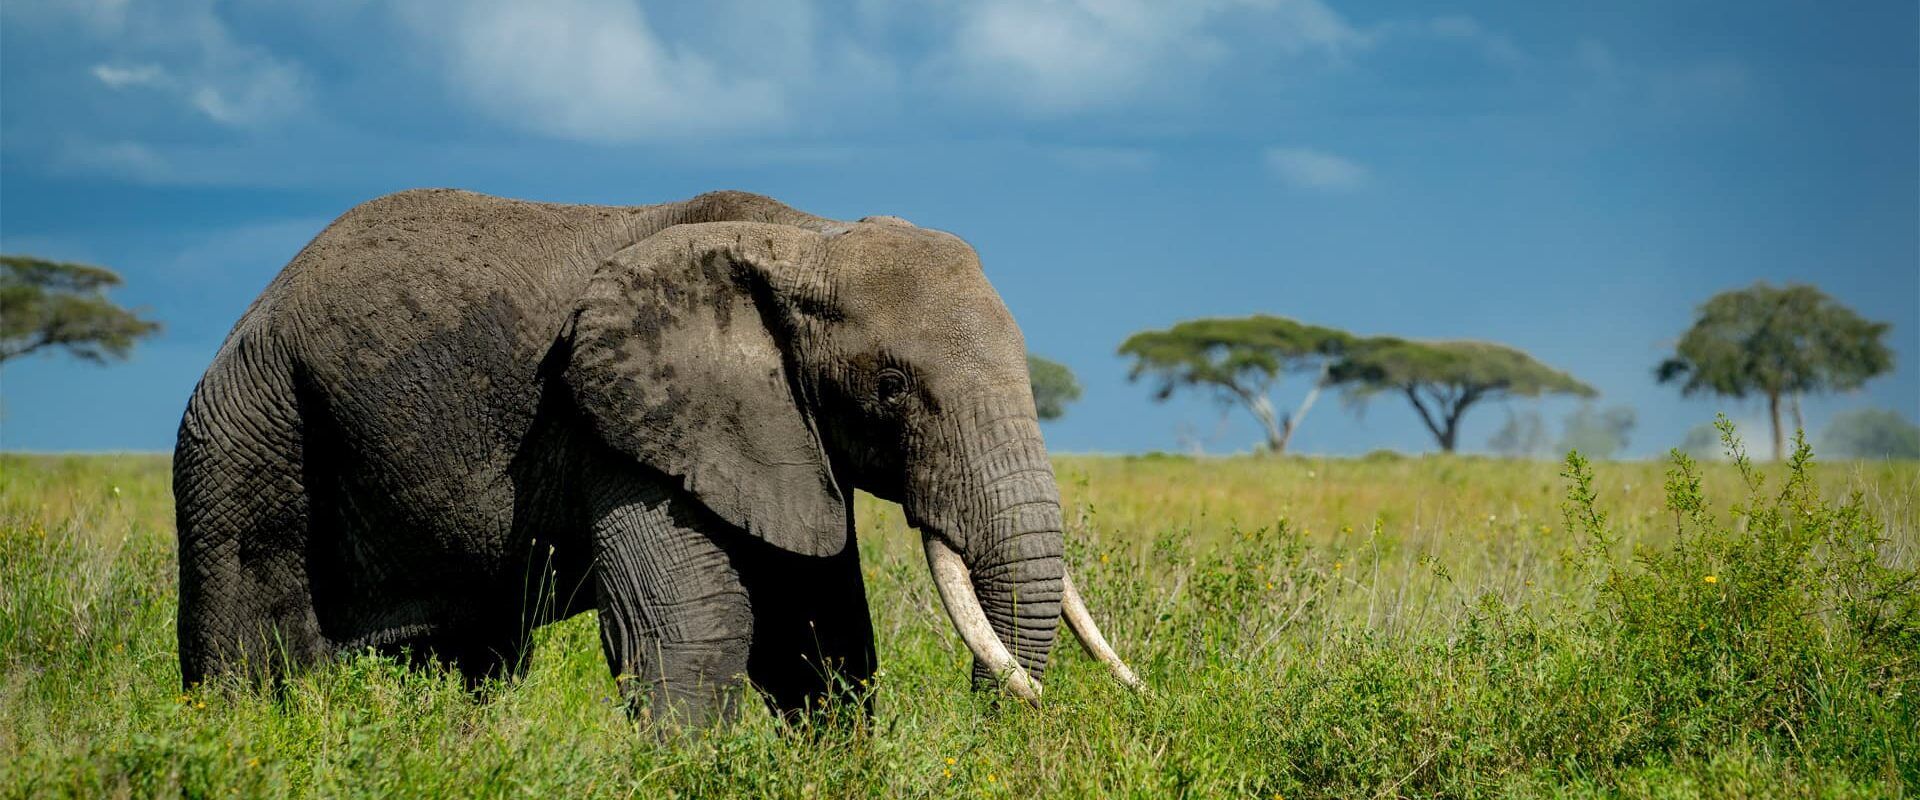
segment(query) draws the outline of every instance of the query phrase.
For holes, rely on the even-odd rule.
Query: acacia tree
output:
[[[1461,420],[1467,410],[1480,401],[1565,393],[1589,398],[1597,394],[1593,388],[1515,349],[1492,343],[1469,341],[1422,342],[1381,336],[1356,343],[1331,367],[1330,380],[1347,388],[1350,396],[1360,403],[1381,392],[1397,392],[1407,398],[1444,452],[1456,450]]]
[[[1063,416],[1067,405],[1079,399],[1083,389],[1069,368],[1062,364],[1030,353],[1027,358],[1031,389],[1038,417],[1042,420],[1054,420]]]
[[[1920,459],[1920,427],[1906,420],[1899,412],[1889,409],[1862,409],[1834,415],[1821,438],[1822,446],[1832,455],[1849,458]]]
[[[1264,314],[1241,318],[1206,318],[1179,323],[1170,328],[1133,334],[1119,347],[1119,354],[1133,358],[1129,380],[1151,377],[1156,383],[1155,400],[1164,401],[1183,388],[1207,392],[1223,403],[1244,405],[1262,426],[1267,451],[1282,454],[1299,425],[1329,380],[1329,368],[1355,337],[1346,332]],[[1277,412],[1270,397],[1273,387],[1288,373],[1315,375],[1313,382],[1296,408],[1290,412]]]
[[[90,265],[55,262],[25,255],[0,255],[0,363],[47,348],[61,348],[78,358],[96,363],[125,358],[136,341],[158,332],[160,325],[117,305],[104,296],[107,290],[123,283],[113,271]]]
[[[1511,458],[1532,458],[1550,453],[1554,446],[1541,414],[1536,410],[1529,409],[1518,412],[1509,410],[1506,421],[1500,429],[1488,439],[1487,446],[1493,452]]]
[[[1675,449],[1699,461],[1711,461],[1722,460],[1726,458],[1719,431],[1712,422],[1702,422],[1688,429],[1681,442]]]
[[[1881,341],[1890,325],[1866,320],[1814,287],[1795,283],[1779,288],[1760,281],[1748,288],[1719,293],[1700,306],[1694,323],[1677,344],[1674,355],[1657,366],[1656,377],[1661,383],[1680,382],[1683,396],[1704,392],[1741,399],[1757,393],[1768,400],[1775,460],[1785,457],[1785,439],[1781,416],[1783,400],[1791,401],[1796,427],[1804,427],[1798,413],[1798,397],[1806,393],[1852,390],[1892,368],[1892,353]]]
[[[1637,415],[1631,407],[1622,405],[1601,409],[1589,404],[1583,405],[1565,418],[1563,435],[1556,449],[1563,453],[1576,449],[1586,456],[1598,459],[1610,458],[1628,445],[1630,435],[1637,422]]]

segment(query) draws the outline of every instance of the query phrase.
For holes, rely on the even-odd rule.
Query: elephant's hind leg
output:
[[[312,662],[328,651],[313,608],[306,567],[311,508],[303,481],[300,426],[287,365],[265,348],[237,335],[191,398],[176,445],[174,471],[180,573],[178,627],[182,681],[188,687],[216,674],[241,672],[263,677]]]
[[[654,718],[699,726],[734,716],[744,681],[754,621],[747,595],[730,557],[696,519],[706,513],[683,496],[625,470],[600,477],[593,490],[595,574],[603,648],[628,703]]]

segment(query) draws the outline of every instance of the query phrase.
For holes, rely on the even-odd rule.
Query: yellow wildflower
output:
[[[1703,577],[1703,582],[1709,584],[1713,584],[1717,583],[1717,576],[1709,574]]]
[[[957,760],[953,757],[949,757],[944,761],[948,766],[952,766],[957,764]]]
[[[990,783],[996,782],[996,776],[992,773],[987,773],[986,780]]]

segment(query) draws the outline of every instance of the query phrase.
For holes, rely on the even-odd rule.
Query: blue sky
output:
[[[1920,417],[1920,14],[1915,3],[1325,3],[1320,0],[848,2],[190,2],[12,0],[0,13],[0,249],[110,265],[129,279],[117,298],[147,308],[169,326],[127,363],[101,368],[50,356],[22,360],[0,372],[0,448],[41,450],[168,449],[187,394],[234,319],[280,267],[335,214],[381,193],[417,186],[453,186],[530,199],[637,204],[673,200],[719,187],[760,191],[824,216],[894,214],[968,238],[1037,351],[1071,366],[1087,396],[1047,432],[1055,451],[1176,450],[1186,430],[1217,452],[1245,449],[1258,438],[1252,423],[1197,396],[1156,404],[1113,351],[1129,333],[1198,316],[1269,312],[1362,332],[1507,342],[1577,375],[1640,415],[1629,454],[1658,454],[1718,409],[1757,423],[1760,407],[1680,397],[1650,372],[1708,295],[1760,279],[1812,281],[1870,318],[1892,322],[1897,369],[1860,392],[1809,403],[1810,427],[1847,408],[1890,407]],[[1296,449],[1330,454],[1433,447],[1406,403],[1381,397],[1359,414],[1329,397],[1302,426]],[[1479,450],[1506,413],[1494,404],[1470,412],[1462,442]],[[1554,421],[1574,405],[1551,400],[1536,406]],[[1306,388],[1296,379],[1275,396],[1290,406]]]

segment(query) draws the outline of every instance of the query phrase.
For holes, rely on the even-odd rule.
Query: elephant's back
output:
[[[543,364],[592,268],[635,235],[653,209],[528,203],[451,190],[416,190],[372,200],[342,215],[288,264],[236,330],[236,336],[269,331],[289,349],[301,390],[301,414],[310,433],[308,460],[337,496],[354,500],[334,510],[348,528],[425,532],[430,539],[488,530],[500,532],[515,501],[509,466],[520,455],[544,400]]]
[[[637,238],[654,207],[604,207],[523,202],[456,190],[411,190],[368,201],[338,218],[292,260],[266,293],[279,327],[295,331],[303,349],[318,356],[339,355],[347,360],[341,366],[358,375],[379,371],[429,342],[473,334],[475,324],[505,326],[501,332],[541,339],[556,328],[595,264]],[[501,341],[469,340],[497,348]]]
[[[556,205],[518,201],[453,190],[411,190],[369,201],[339,217],[292,260],[268,289],[254,311],[289,344],[300,364],[304,384],[328,403],[328,416],[343,428],[341,435],[374,446],[402,447],[408,438],[466,437],[472,447],[499,446],[499,434],[517,433],[531,412],[539,363],[551,346],[594,265],[630,240],[631,223],[651,209]]]

